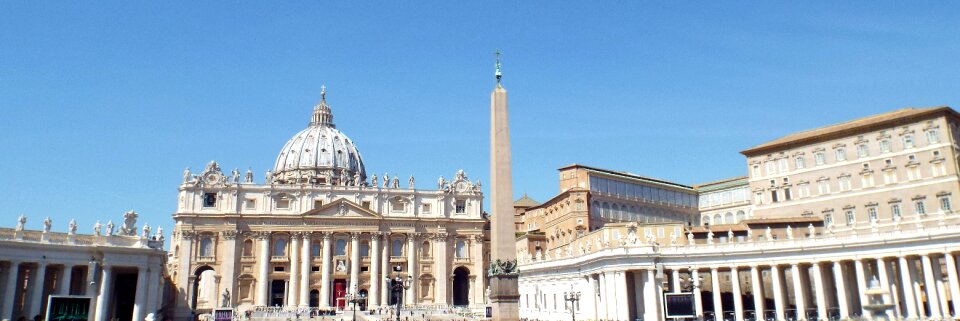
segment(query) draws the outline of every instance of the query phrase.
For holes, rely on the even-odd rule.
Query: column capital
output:
[[[352,241],[358,241],[362,233],[360,232],[351,232],[351,234],[350,236]]]
[[[303,232],[301,236],[302,240],[307,241],[309,241],[312,237],[313,233],[311,232]]]
[[[220,236],[227,240],[235,240],[238,233],[238,231],[234,230],[222,230],[224,231],[220,231]]]
[[[332,232],[327,231],[323,231],[322,233],[321,231],[321,236],[324,241],[329,241],[332,237]]]
[[[292,231],[291,233],[290,231],[291,239],[302,238],[302,237],[304,234],[304,232],[298,231]]]
[[[379,240],[383,234],[383,233],[379,231],[369,232],[371,241],[375,241],[373,240],[379,241]]]
[[[271,236],[271,232],[267,231],[259,231],[254,234],[256,238],[263,240],[269,239]]]

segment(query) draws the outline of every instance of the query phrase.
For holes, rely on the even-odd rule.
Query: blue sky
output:
[[[785,134],[909,106],[959,105],[960,99],[960,5],[954,2],[761,2],[747,6],[742,2],[573,1],[569,2],[340,2],[87,2],[65,3],[5,1],[0,2],[0,154],[0,226],[12,226],[21,212],[29,217],[28,228],[39,230],[43,216],[53,217],[55,230],[64,231],[70,218],[78,218],[81,233],[90,233],[94,220],[119,220],[124,210],[138,210],[142,222],[170,227],[183,167],[199,170],[208,161],[217,160],[225,170],[252,168],[260,182],[286,140],[307,125],[312,106],[319,100],[320,85],[325,83],[337,126],[357,143],[370,172],[417,176],[421,188],[433,187],[438,176],[464,169],[470,177],[488,182],[488,138],[489,94],[493,86],[493,50],[503,50],[504,83],[510,94],[515,194],[546,200],[558,191],[557,167],[579,163],[693,184],[746,174],[745,160],[738,151]]]

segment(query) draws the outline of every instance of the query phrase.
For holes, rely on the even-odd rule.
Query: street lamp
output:
[[[412,276],[408,275],[405,281],[398,275],[396,278],[392,279],[388,277],[384,277],[384,280],[388,289],[390,290],[391,294],[396,300],[396,321],[400,321],[400,309],[404,291],[409,289],[411,285],[413,280]]]
[[[576,304],[580,299],[581,293],[578,291],[573,291],[573,285],[571,285],[571,292],[564,292],[564,300],[570,303],[570,307],[572,320],[575,321]]]
[[[347,302],[353,304],[353,320],[356,320],[356,312],[357,304],[360,303],[365,302],[366,298],[366,294],[362,294],[362,293],[358,295],[356,287],[354,287],[354,293],[348,293],[345,297],[347,300]]]

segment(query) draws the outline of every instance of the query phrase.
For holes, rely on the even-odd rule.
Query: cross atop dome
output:
[[[326,89],[325,85],[321,85],[321,100],[314,108],[313,114],[312,114],[310,126],[325,126],[334,128],[332,112],[329,106],[326,102],[325,97],[326,93]]]

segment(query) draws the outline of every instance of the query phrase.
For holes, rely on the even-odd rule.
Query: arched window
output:
[[[725,215],[724,222],[727,224],[731,224],[735,223],[733,214],[731,212],[727,212]]]
[[[273,256],[286,256],[286,240],[281,238],[282,239],[276,239],[275,243],[274,244],[274,249]]]
[[[203,257],[212,257],[213,255],[213,246],[212,239],[208,237],[204,237],[200,242],[200,256]]]
[[[714,215],[713,221],[712,221],[714,225],[717,225],[724,224],[722,216],[719,213]]]
[[[391,256],[399,257],[403,256],[403,244],[401,240],[392,240]]]
[[[701,225],[712,225],[712,223],[710,221],[710,216],[708,215],[706,215],[702,217]]]
[[[739,212],[738,210],[736,217],[737,215],[737,222],[741,222],[745,220],[746,219],[745,212],[741,210]]]
[[[431,251],[430,244],[428,241],[424,241],[421,245],[420,249],[421,255],[421,257],[426,258],[430,258],[431,256]]]
[[[468,248],[465,240],[458,240],[456,244],[456,257],[459,258],[466,258],[468,255]]]
[[[253,256],[253,240],[249,239],[248,239],[244,241],[242,255],[245,257],[249,257]]]
[[[346,255],[346,241],[343,239],[337,239],[335,243],[335,255],[339,256],[343,256]]]

